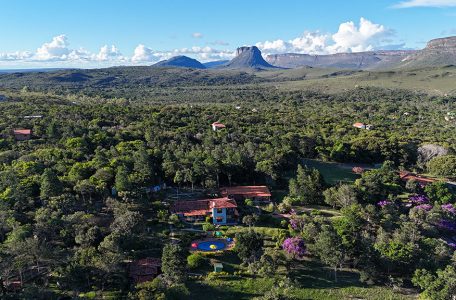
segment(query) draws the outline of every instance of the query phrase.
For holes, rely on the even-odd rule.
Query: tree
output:
[[[41,199],[46,199],[52,197],[59,196],[62,192],[63,188],[61,182],[55,173],[50,169],[45,169],[41,177],[40,194]]]
[[[297,173],[296,178],[292,178],[289,183],[289,196],[297,199],[303,203],[308,204],[319,204],[322,202],[323,198],[322,192],[324,184],[324,180],[319,171],[315,169],[311,169],[305,166],[298,165]]]
[[[292,237],[284,240],[282,247],[285,252],[289,255],[294,258],[303,258],[306,253],[306,247],[303,239],[299,237]]]
[[[187,258],[187,264],[189,268],[194,269],[195,269],[201,266],[204,261],[204,257],[199,253],[191,253]]]
[[[252,230],[249,230],[245,232],[240,232],[236,234],[236,242],[235,249],[238,254],[239,258],[245,263],[251,263],[257,261],[261,256],[263,252],[263,247],[264,243],[263,238]]]
[[[359,205],[352,205],[341,210],[342,216],[339,218],[333,220],[333,226],[341,240],[342,245],[348,254],[355,256],[357,251],[357,246],[359,243],[361,237],[362,227],[364,221],[362,217],[362,207]]]
[[[141,146],[138,151],[135,152],[133,156],[134,164],[134,170],[138,175],[140,179],[140,184],[145,183],[145,182],[153,179],[153,168],[151,159],[144,146]]]
[[[330,205],[335,208],[336,207],[345,207],[357,203],[357,195],[356,191],[352,185],[343,184],[336,187],[332,187],[328,189],[326,189],[323,193],[325,201],[328,205]]]
[[[426,194],[431,200],[436,202],[440,204],[446,204],[452,201],[453,196],[446,185],[446,183],[441,181],[437,181],[427,185],[425,188],[425,192]]]
[[[328,225],[323,225],[322,229],[315,239],[315,243],[312,245],[312,250],[315,255],[318,255],[322,262],[330,266],[334,269],[334,278],[337,283],[337,270],[344,260],[344,252],[341,239],[332,227]]]
[[[435,300],[442,300],[453,299],[456,293],[456,270],[454,266],[448,265],[445,269],[441,269],[437,271],[435,275],[428,271],[424,269],[420,269],[416,270],[412,279],[412,283],[416,286],[420,287],[423,292],[423,298]]]
[[[256,224],[254,223],[257,223],[259,219],[259,216],[257,214],[253,214],[251,215],[247,215],[242,218],[242,223],[243,223],[249,226],[249,228],[250,228]]]
[[[164,279],[168,286],[171,286],[185,282],[187,274],[185,269],[186,263],[185,254],[183,249],[180,245],[174,244],[166,244],[163,249],[162,260],[162,268]]]
[[[386,161],[381,168],[377,169],[370,170],[363,173],[361,177],[355,181],[355,185],[357,189],[363,197],[366,202],[371,203],[375,203],[380,200],[385,198],[389,195],[398,193],[401,189],[399,182],[399,175],[393,167],[392,161]]]
[[[445,155],[441,156],[437,156],[427,163],[427,167],[429,172],[434,175],[447,177],[454,178],[456,177],[456,155]]]
[[[120,192],[129,191],[131,190],[132,186],[131,182],[130,182],[127,169],[123,166],[120,166],[117,170],[116,176],[115,179],[115,186],[116,190]]]

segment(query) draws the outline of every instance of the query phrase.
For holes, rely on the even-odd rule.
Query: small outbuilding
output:
[[[226,125],[223,124],[219,122],[215,122],[211,124],[213,131],[218,131],[218,130],[226,128]]]
[[[223,270],[223,264],[221,263],[215,263],[213,264],[214,268],[214,272],[222,272]]]

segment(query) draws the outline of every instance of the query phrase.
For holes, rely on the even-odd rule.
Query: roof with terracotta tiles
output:
[[[269,197],[272,195],[271,194],[268,187],[266,186],[237,186],[233,187],[227,187],[223,189],[222,190],[222,195],[226,196],[233,195],[239,195],[245,197]]]
[[[176,201],[173,205],[171,209],[172,212],[178,214],[182,214],[185,216],[201,216],[211,212],[211,208],[236,208],[237,206],[236,201],[225,197],[221,198],[209,199],[190,201],[184,200],[180,201]]]

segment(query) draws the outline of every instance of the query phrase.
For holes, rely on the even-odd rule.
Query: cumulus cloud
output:
[[[265,54],[289,52],[311,54],[330,54],[344,52],[354,52],[369,51],[381,47],[385,37],[392,35],[392,31],[388,30],[382,25],[374,23],[362,17],[358,25],[351,21],[340,24],[337,32],[333,34],[325,34],[318,32],[305,32],[302,36],[286,41],[279,39],[279,40],[260,42],[255,45],[265,52]]]
[[[69,44],[65,35],[60,35],[53,38],[51,42],[45,43],[37,49],[35,56],[36,60],[65,60],[70,53],[69,47],[68,49]]]
[[[402,8],[423,7],[456,7],[456,0],[411,0],[407,1],[403,1],[393,5],[393,8]]]
[[[197,38],[198,39],[203,37],[203,34],[199,32],[196,32],[192,34],[193,39],[194,38]]]
[[[117,46],[111,45],[110,47],[107,45],[103,45],[105,46],[101,47],[99,53],[95,56],[96,60],[103,61],[123,60],[124,60],[124,58],[120,52],[116,47]]]
[[[341,52],[357,52],[373,50],[374,46],[377,42],[376,38],[381,36],[387,33],[387,31],[383,25],[375,24],[368,20],[361,18],[359,28],[352,22],[348,22],[340,24],[338,32],[331,36],[335,44],[329,47],[330,52],[334,53]]]
[[[135,49],[131,60],[134,62],[151,62],[157,60],[157,59],[154,52],[151,48],[149,48],[142,44],[139,44]]]
[[[72,48],[66,35],[62,34],[54,37],[49,41],[44,43],[34,51],[19,51],[11,53],[0,53],[0,62],[4,65],[15,65],[58,66],[62,65],[78,67],[82,65],[89,67],[120,65],[135,65],[148,64],[180,55],[186,55],[204,62],[219,60],[227,60],[235,57],[235,51],[231,49],[220,49],[216,46],[225,46],[229,44],[222,41],[216,41],[207,46],[196,46],[185,48],[162,50],[157,50],[142,44],[136,46],[131,56],[124,56],[115,45],[103,45],[98,52],[93,53],[82,48],[76,49]],[[395,47],[401,47],[398,41],[394,40],[392,32],[382,25],[374,23],[362,17],[358,24],[351,21],[340,24],[336,33],[310,32],[306,31],[301,36],[288,40],[280,39],[260,42],[256,44],[262,51],[264,55],[287,52],[313,54],[329,54],[341,52],[354,52],[381,49],[388,45],[395,45]]]
[[[156,61],[168,59],[174,56],[184,55],[193,57],[199,60],[204,61],[227,59],[231,59],[234,55],[234,51],[213,49],[215,48],[205,46],[207,47],[202,47],[196,46],[188,48],[183,48],[166,51],[157,51],[140,44],[135,49],[131,61],[135,63],[148,62],[156,62]]]

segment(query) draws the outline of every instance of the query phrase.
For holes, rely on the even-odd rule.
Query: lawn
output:
[[[393,291],[390,287],[382,286],[369,286],[359,282],[359,275],[356,271],[345,269],[338,272],[338,283],[334,282],[332,270],[315,260],[309,259],[302,261],[292,261],[288,272],[290,280],[285,279],[286,270],[284,266],[278,268],[275,275],[267,277],[253,276],[245,273],[246,269],[240,265],[240,261],[235,252],[229,251],[222,254],[207,256],[206,262],[194,273],[202,275],[189,281],[187,285],[191,294],[186,299],[212,299],[235,300],[250,299],[262,295],[275,287],[280,286],[282,290],[288,285],[287,294],[297,299],[374,299],[382,300],[391,299],[416,299],[416,294],[404,294]],[[209,258],[215,258],[224,265],[224,270],[229,274],[220,278],[210,278],[205,277],[212,269],[209,263]],[[237,275],[236,271],[245,271],[241,275]]]

